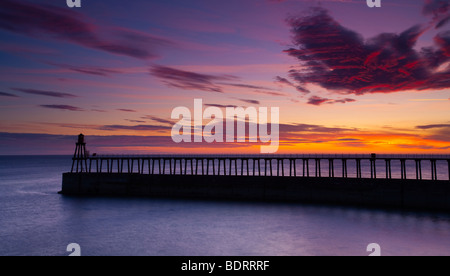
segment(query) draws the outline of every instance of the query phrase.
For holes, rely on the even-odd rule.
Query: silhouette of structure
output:
[[[351,161],[355,166],[355,178],[368,178],[375,179],[380,178],[376,168],[384,165],[385,169],[384,179],[393,179],[392,168],[392,161],[396,161],[400,168],[400,179],[408,179],[406,162],[415,163],[415,180],[423,180],[422,163],[429,162],[431,170],[431,180],[438,180],[437,162],[448,162],[448,180],[450,180],[450,155],[387,155],[383,156],[374,154],[366,155],[321,155],[317,154],[303,155],[157,155],[135,156],[95,155],[88,157],[84,135],[80,134],[76,146],[71,173],[100,173],[137,174],[182,175],[251,176],[278,176],[301,177],[326,177],[333,178],[338,177],[338,172],[335,168],[335,163],[340,163],[341,167],[340,174],[341,178],[350,178],[348,165]],[[323,175],[323,162],[328,163],[328,176]],[[365,168],[370,169],[370,175],[362,170],[362,163],[366,164]],[[311,170],[310,161],[314,161],[313,173]],[[289,173],[284,169],[287,162],[289,166]],[[302,165],[302,170],[298,165],[300,161]]]
[[[78,137],[78,141],[77,141],[74,155],[72,164],[72,168],[71,171],[74,172],[74,168],[76,172],[87,172],[87,168],[88,168],[87,164],[88,156],[86,149],[86,144],[84,138],[86,137],[82,134],[81,133]],[[76,163],[76,168],[75,166]]]
[[[307,202],[346,205],[386,207],[427,210],[432,209],[450,211],[450,155],[380,155],[376,154],[360,155],[158,155],[136,156],[98,155],[88,156],[84,136],[80,134],[76,145],[71,172],[63,174],[62,194],[75,195],[116,195],[162,197],[189,197],[193,198]],[[422,163],[429,163],[430,172],[423,174]],[[408,168],[412,169],[415,163],[415,174],[406,172]],[[377,173],[377,167],[385,168],[385,173]],[[448,166],[448,172],[438,172]]]

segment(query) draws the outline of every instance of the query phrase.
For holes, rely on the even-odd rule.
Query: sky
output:
[[[202,99],[204,109],[215,106],[225,113],[226,107],[279,108],[279,154],[326,153],[367,153],[450,154],[450,0],[381,0],[382,7],[369,9],[365,0],[171,0],[163,1],[135,0],[81,1],[81,7],[69,8],[64,0],[1,0],[0,12],[0,155],[55,154],[73,154],[77,134],[85,134],[89,150],[98,154],[259,153],[260,143],[242,142],[238,143],[174,142],[170,132],[178,120],[170,118],[175,107],[186,107],[194,114],[194,99]]]

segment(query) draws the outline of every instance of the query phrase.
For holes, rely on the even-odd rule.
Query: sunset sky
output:
[[[77,134],[86,134],[90,152],[147,154],[156,153],[259,153],[259,146],[252,143],[174,143],[170,137],[172,126],[178,121],[170,119],[174,107],[183,106],[193,110],[194,99],[202,99],[205,107],[280,107],[280,153],[450,153],[450,0],[382,0],[382,8],[369,8],[364,0],[170,0],[164,1],[134,0],[82,1],[82,8],[68,8],[65,0],[38,1],[2,0],[0,4],[0,155],[19,154],[69,154],[73,152]]]

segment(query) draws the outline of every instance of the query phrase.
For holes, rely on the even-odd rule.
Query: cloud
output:
[[[278,76],[276,77],[275,78],[275,82],[278,83],[293,87],[299,92],[306,94],[310,93],[310,91],[302,86],[300,85],[296,85],[291,82],[285,78]]]
[[[450,142],[450,124],[429,124],[427,125],[422,125],[416,126],[416,129],[419,129],[423,131],[428,130],[431,132],[427,134],[426,139],[430,140]]]
[[[39,134],[13,133],[4,133],[0,132],[0,155],[69,155],[73,154],[74,147],[77,137],[76,135],[61,135]],[[151,148],[158,147],[166,147],[169,149],[175,146],[170,136],[132,136],[118,135],[104,136],[86,135],[87,149],[92,153],[123,153],[123,148],[136,147],[135,153],[141,151],[141,147],[147,147]],[[71,160],[68,157],[67,161],[68,169],[70,169]]]
[[[91,111],[96,112],[104,113],[108,111],[105,110],[97,109],[91,109]]]
[[[340,99],[334,100],[333,99],[331,103],[345,103],[354,102],[357,100],[349,98],[344,98],[346,99]]]
[[[317,96],[314,96],[310,97],[307,103],[312,105],[316,105],[318,106],[322,104],[326,103],[331,100],[327,98],[322,98]]]
[[[241,101],[245,103],[256,105],[260,105],[260,101],[256,100],[246,99],[238,99]]]
[[[47,64],[51,65],[66,69],[79,73],[98,76],[105,76],[103,77],[109,76],[113,74],[119,74],[124,72],[122,72],[117,70],[105,68],[98,67],[84,66],[75,66],[64,64],[54,63],[50,63],[50,62]]]
[[[133,126],[125,125],[107,125],[99,127],[99,130],[115,131],[120,130],[124,130],[143,131],[161,131],[166,132],[166,131],[171,129],[172,128],[167,126],[147,125],[142,124],[138,125],[131,125]]]
[[[256,90],[261,89],[270,89],[265,87],[252,85],[246,84],[229,83],[218,83],[220,84],[230,86],[241,88],[256,89]]]
[[[175,124],[175,121],[171,120],[169,120],[154,116],[150,115],[146,115],[148,116],[144,116],[140,118],[143,119],[150,120],[164,124],[169,125],[171,126]]]
[[[352,142],[360,141],[362,139],[350,138],[340,138],[342,139],[337,139],[337,141],[341,141]]]
[[[238,77],[230,75],[215,75],[205,74],[181,70],[170,67],[158,65],[155,65],[150,68],[150,74],[160,79],[165,85],[186,90],[194,90],[223,93],[224,91],[224,86],[251,89],[255,91],[262,89],[271,89],[266,87],[242,83],[235,83],[223,82],[226,81],[234,81],[238,80]]]
[[[370,93],[390,93],[409,90],[431,90],[450,88],[450,68],[436,70],[442,65],[450,60],[450,32],[441,32],[434,37],[435,46],[424,48],[419,51],[414,48],[418,39],[428,28],[421,26],[414,26],[398,34],[392,33],[383,33],[365,41],[360,34],[344,27],[330,16],[329,12],[322,8],[311,8],[307,16],[291,17],[287,19],[293,35],[293,42],[296,47],[285,50],[287,54],[297,59],[303,69],[293,69],[289,71],[289,75],[298,85],[313,84],[318,85],[334,93],[360,95]]]
[[[356,100],[349,98],[335,100],[333,99],[324,98],[317,96],[313,96],[311,97],[310,97],[307,103],[309,104],[318,106],[323,104],[327,104],[342,103],[355,102]]]
[[[450,124],[432,124],[428,125],[424,125],[416,126],[417,129],[427,129],[444,128],[450,128]]]
[[[79,96],[77,96],[72,94],[60,92],[51,91],[41,90],[32,89],[16,88],[11,88],[11,89],[16,91],[21,92],[28,94],[45,96],[59,98],[75,98]]]
[[[140,120],[126,119],[124,120],[134,123],[144,123],[147,121]]]
[[[235,105],[230,105],[214,104],[204,104],[204,106],[211,107],[226,108],[230,107],[232,108],[236,108],[239,106]]]
[[[150,74],[162,80],[165,84],[169,86],[186,90],[197,90],[209,92],[215,92],[224,93],[221,87],[214,82],[219,81],[224,81],[235,80],[236,77],[227,75],[223,75],[219,76],[204,74],[186,71],[164,66],[154,65],[150,70]]]
[[[133,113],[138,112],[136,110],[128,109],[116,109],[119,111],[124,112],[128,112]]]
[[[421,144],[416,145],[404,144],[399,144],[396,146],[400,148],[413,149],[431,150],[443,150],[450,149],[450,146],[439,147],[431,145]]]
[[[79,112],[80,111],[84,111],[84,109],[81,109],[81,108],[69,105],[40,105],[40,107],[52,109],[66,110],[71,111],[75,111]]]
[[[4,92],[0,92],[0,96],[7,97],[14,97],[18,98],[19,96],[9,93]]]
[[[254,90],[253,93],[265,95],[280,97],[288,97],[289,95],[279,92],[272,91],[268,91]]]
[[[279,124],[280,133],[301,133],[305,132],[312,133],[339,133],[351,131],[357,131],[358,129],[353,128],[331,127],[327,127],[322,125],[304,124]]]
[[[435,23],[435,28],[437,29],[443,26],[450,21],[450,0],[426,0],[425,4],[422,11],[424,15],[429,15],[433,17],[433,23]]]
[[[46,5],[40,5],[31,3],[7,0],[3,0],[0,6],[0,28],[11,32],[29,36],[40,37],[45,35],[54,39],[66,41],[80,45],[85,47],[119,55],[127,56],[140,59],[149,59],[157,56],[151,50],[155,45],[167,43],[169,41],[122,28],[113,28],[112,32],[115,38],[114,40],[105,38],[100,35],[105,33],[105,29],[88,22],[89,20],[82,14],[77,12],[73,9],[61,8],[56,6]]]

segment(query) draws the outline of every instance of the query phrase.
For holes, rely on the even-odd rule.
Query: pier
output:
[[[79,135],[70,173],[64,174],[62,194],[71,194],[193,197],[212,199],[231,199],[272,200],[355,204],[407,208],[450,210],[450,155],[382,155],[376,154],[356,155],[167,155],[126,156],[110,155],[88,155],[83,135]]]
[[[450,156],[400,155],[375,155],[370,155],[249,155],[158,155],[136,156],[97,156],[82,158],[74,157],[71,173],[100,173],[168,175],[202,175],[225,176],[264,176],[315,177],[368,178],[375,179],[380,178],[393,179],[393,163],[397,162],[397,174],[399,179],[408,179],[424,180],[423,165],[428,164],[430,168],[428,180],[450,180]],[[437,166],[438,162],[446,165],[446,179],[438,179],[438,171]],[[414,176],[408,176],[407,163],[415,165]],[[349,163],[353,163],[353,176],[349,176]],[[362,166],[364,162],[368,171],[363,171]],[[378,170],[383,167],[383,176]],[[341,168],[336,169],[337,163]],[[325,163],[327,167],[323,168]]]

